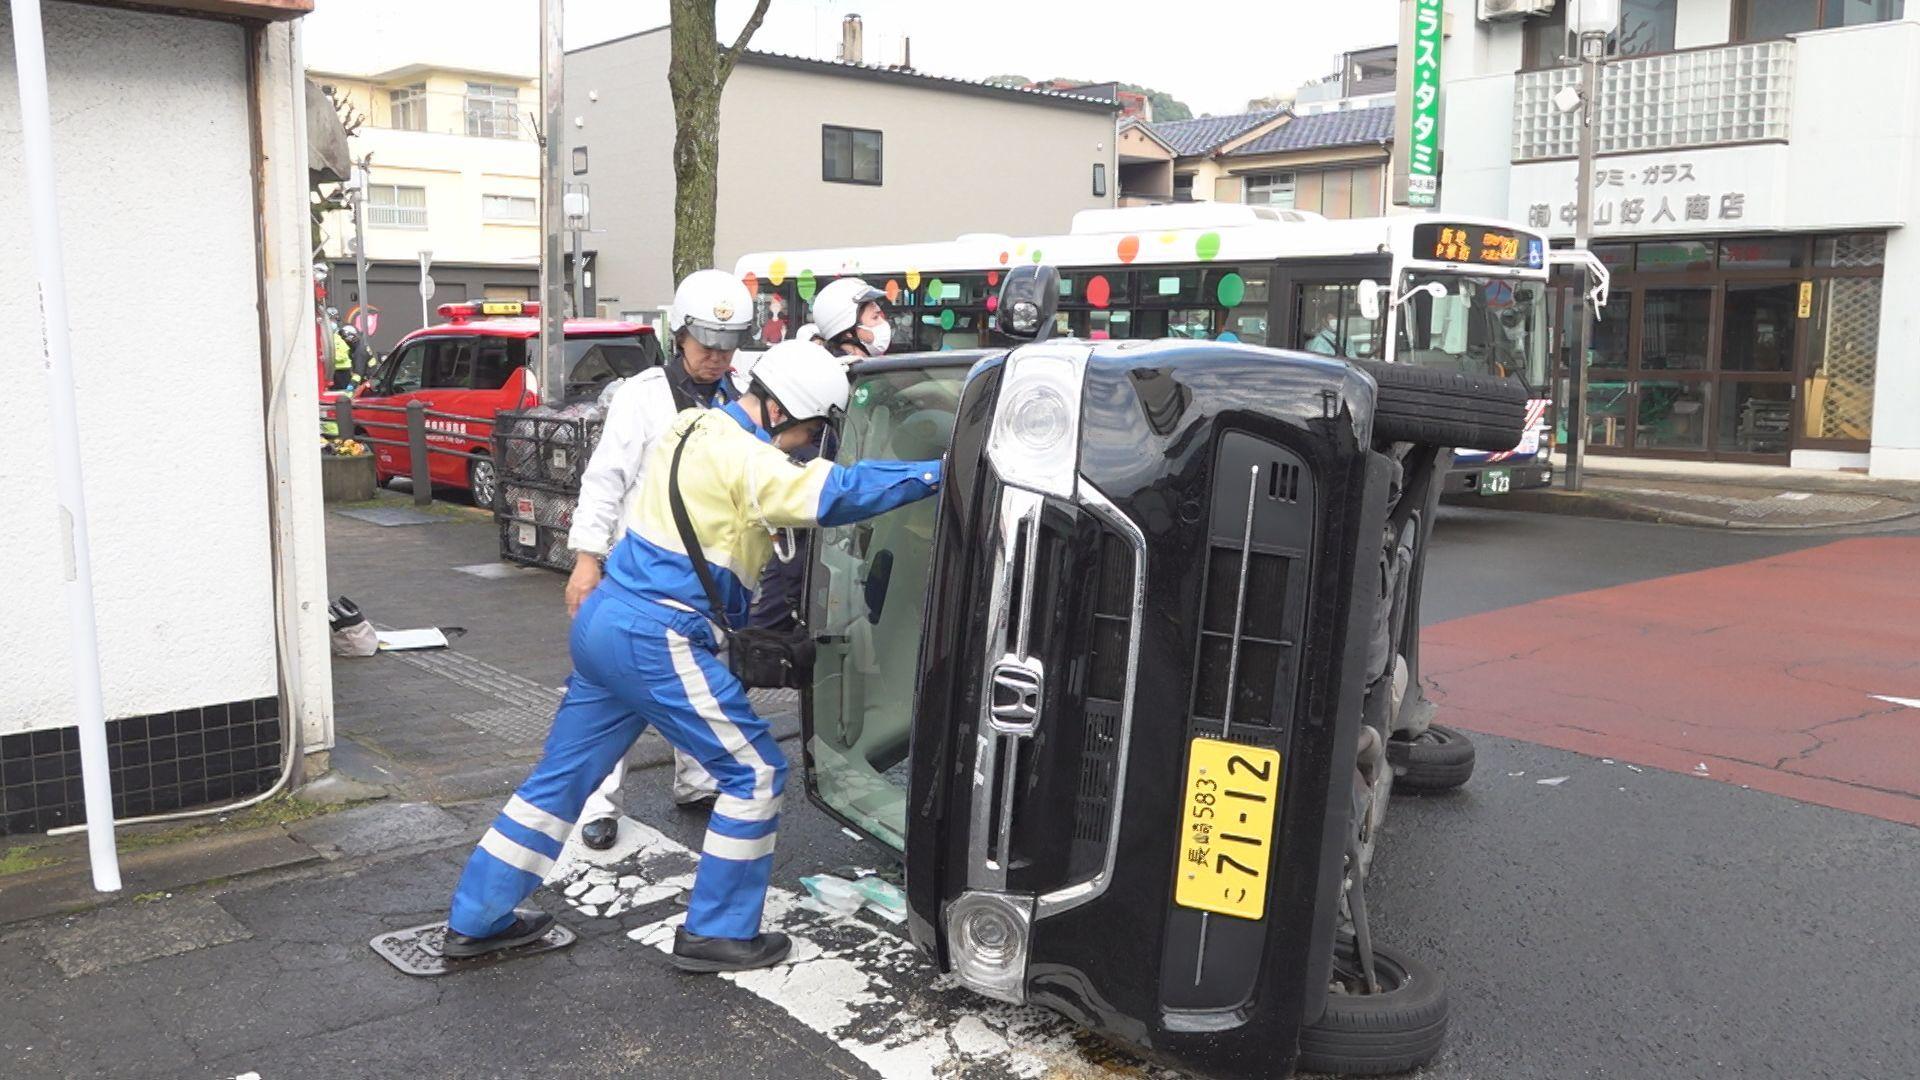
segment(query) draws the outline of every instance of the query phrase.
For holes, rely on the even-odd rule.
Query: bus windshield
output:
[[[1409,272],[1402,281],[1402,295],[1411,295],[1398,312],[1396,360],[1421,366],[1519,378],[1538,392],[1547,382],[1547,309],[1544,282],[1428,272]],[[1437,298],[1425,291],[1412,292],[1430,283],[1438,283],[1445,292]]]

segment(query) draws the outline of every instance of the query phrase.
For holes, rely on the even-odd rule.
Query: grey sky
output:
[[[753,45],[764,50],[830,58],[836,54],[841,17],[856,12],[864,19],[868,62],[897,62],[902,37],[911,37],[913,66],[931,73],[970,78],[1006,73],[1134,82],[1167,91],[1200,113],[1237,113],[1250,98],[1287,90],[1332,71],[1342,51],[1393,42],[1396,0],[1343,0],[1321,5],[1299,0],[1110,0],[1101,4],[1082,0],[775,0]],[[538,0],[321,0],[304,23],[308,64],[316,69],[369,73],[423,63],[533,74],[538,62]],[[666,23],[666,0],[566,0],[568,46],[575,47]],[[718,19],[723,35],[735,34],[752,8],[751,0],[718,0]]]

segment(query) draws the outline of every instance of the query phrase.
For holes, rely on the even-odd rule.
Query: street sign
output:
[[[430,276],[423,276],[419,285],[419,290],[423,300],[429,300],[433,297],[435,290],[435,284],[434,279]]]
[[[1442,0],[1414,0],[1411,70],[1411,106],[1407,118],[1406,148],[1408,176],[1407,204],[1416,207],[1436,206],[1439,183],[1438,165],[1441,87]]]

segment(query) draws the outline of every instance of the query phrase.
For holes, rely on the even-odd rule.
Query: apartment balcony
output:
[[[1619,154],[1787,141],[1790,133],[1797,41],[1776,40],[1676,52],[1610,62],[1603,70],[1596,140],[1598,154]],[[1578,152],[1578,112],[1561,112],[1552,99],[1562,88],[1579,86],[1580,67],[1574,65],[1521,73],[1515,77],[1512,149],[1515,164],[1575,157]]]

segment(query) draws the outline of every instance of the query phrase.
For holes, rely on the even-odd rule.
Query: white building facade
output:
[[[1878,477],[1920,478],[1920,313],[1906,297],[1920,284],[1920,26],[1899,0],[1626,0],[1598,104],[1593,247],[1612,269],[1614,293],[1589,353],[1589,448],[1596,453],[1863,469]],[[1556,108],[1554,94],[1580,80],[1565,37],[1566,1],[1510,4],[1449,0],[1442,207],[1448,212],[1498,215],[1546,229],[1560,242],[1571,242],[1575,218],[1578,114]],[[1564,377],[1578,339],[1567,290],[1556,337]]]

